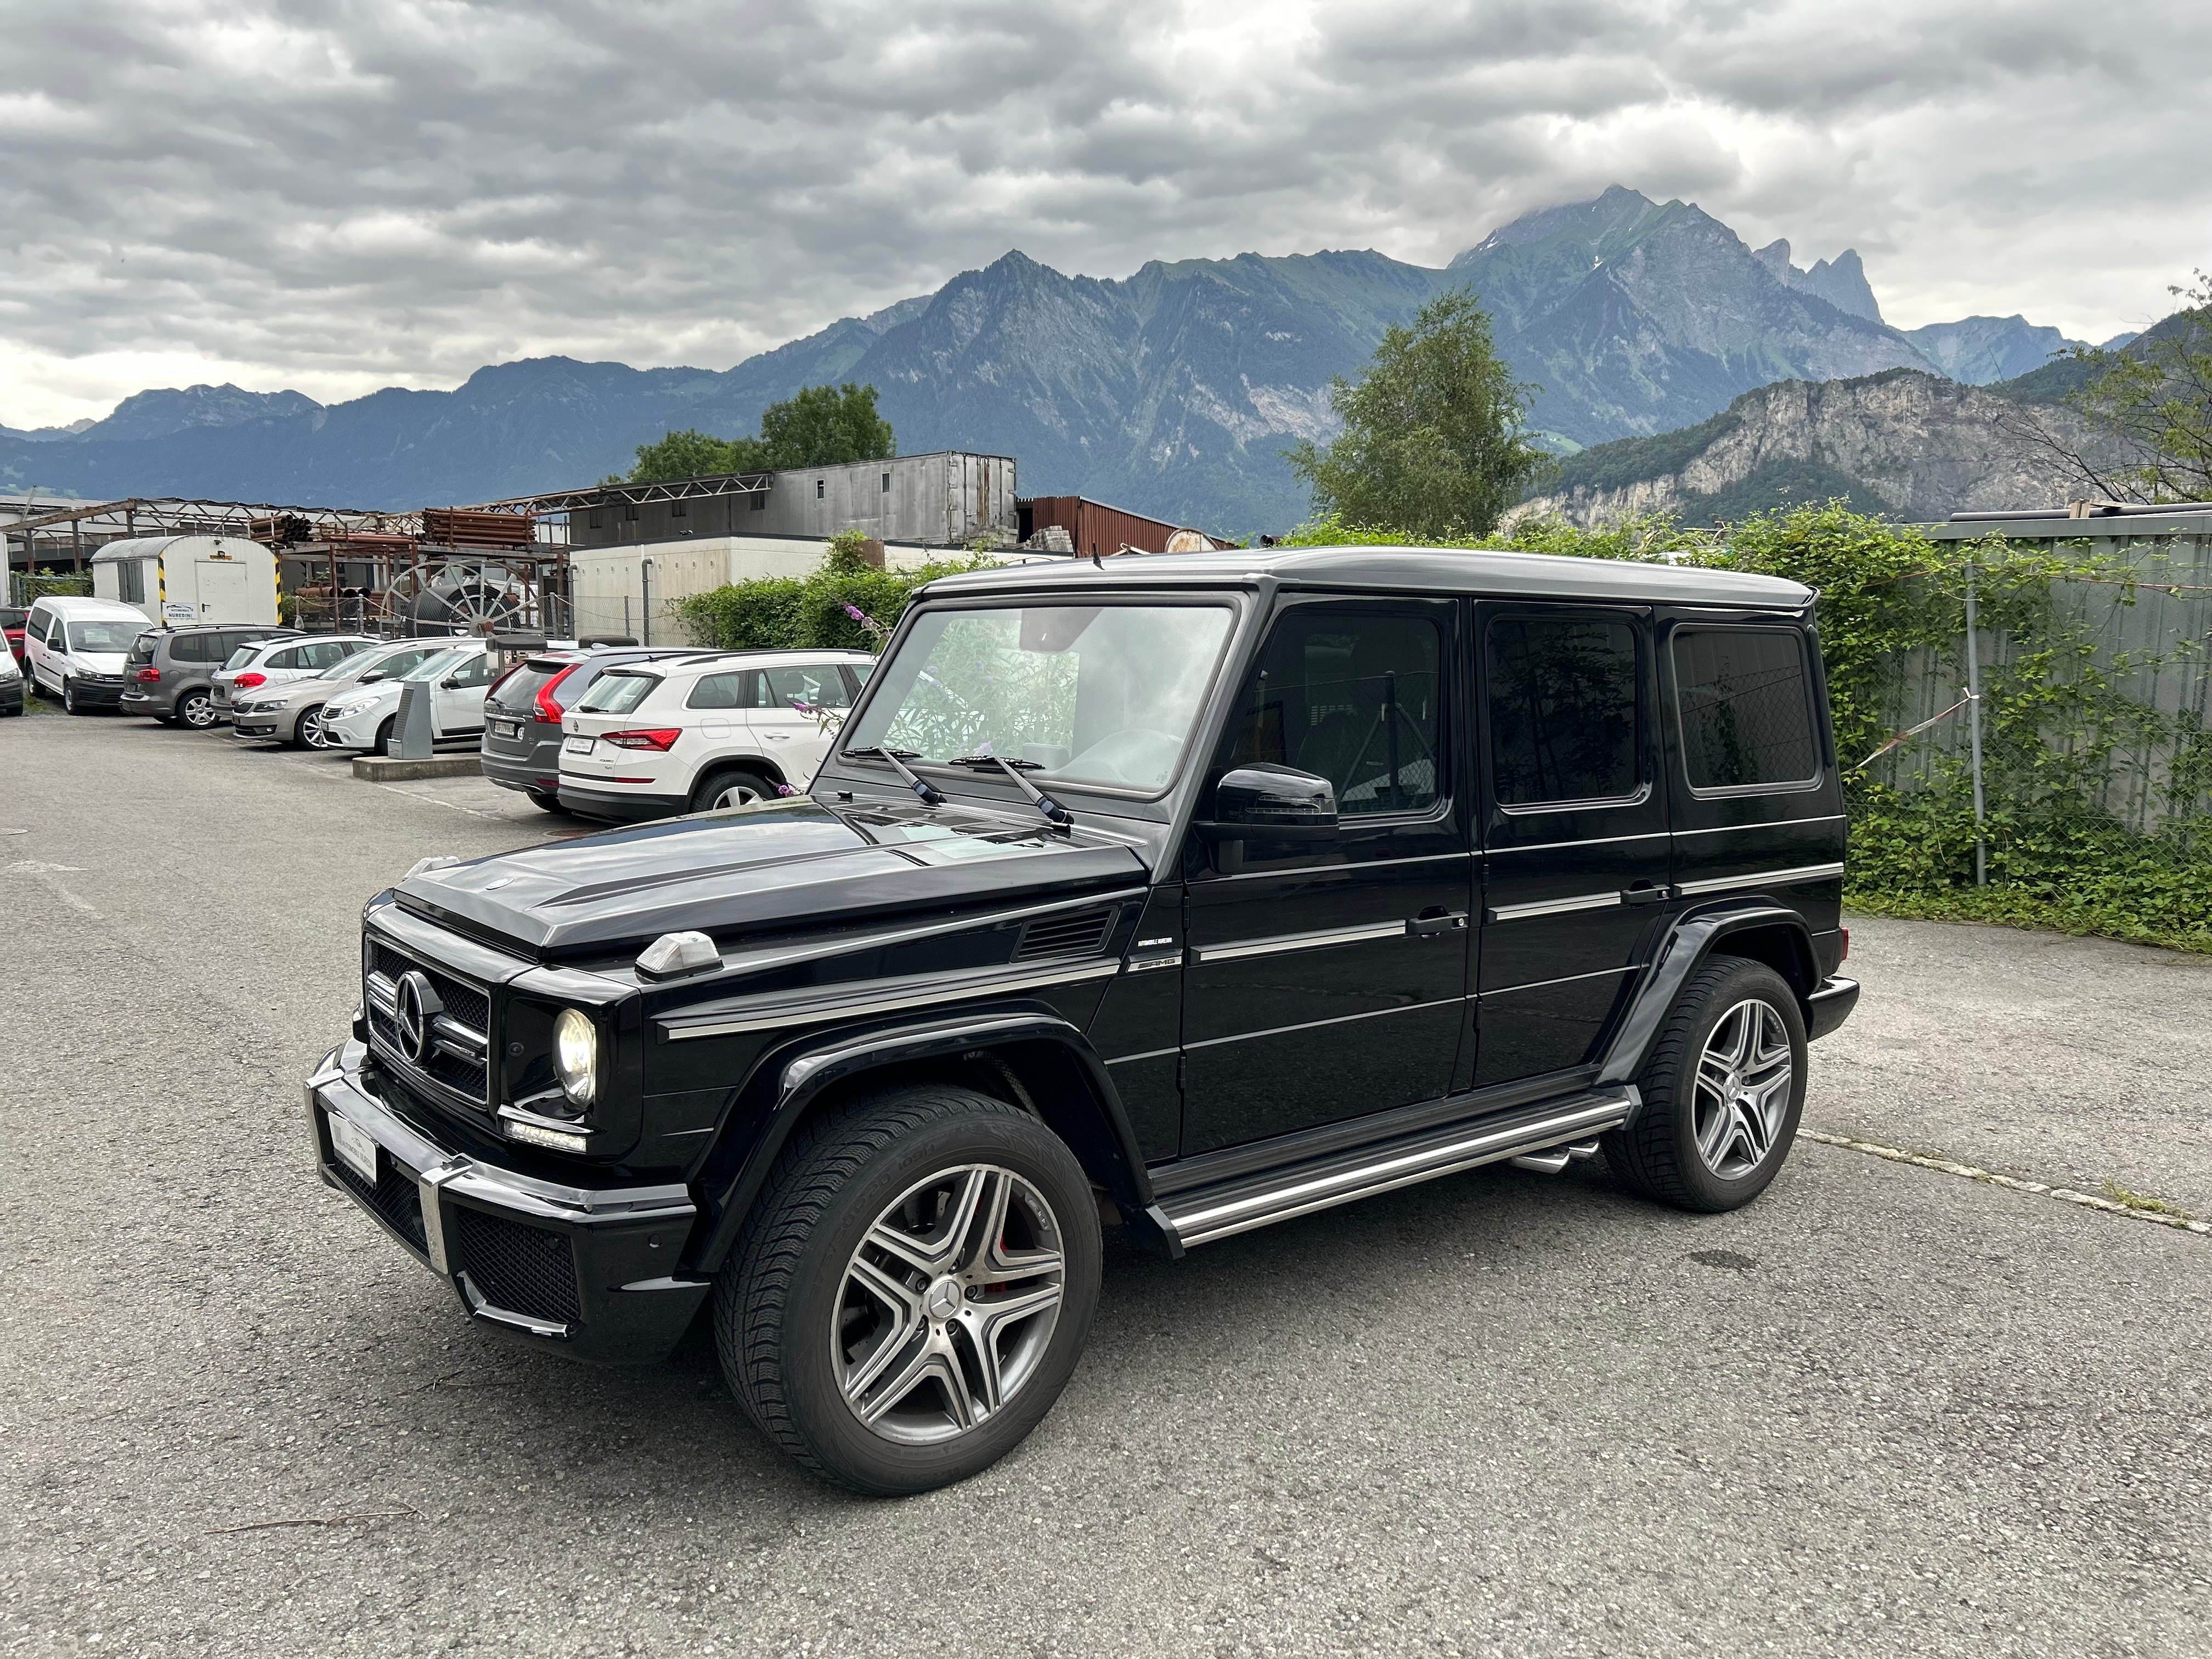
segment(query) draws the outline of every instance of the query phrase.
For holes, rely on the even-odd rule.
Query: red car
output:
[[[25,624],[27,613],[26,608],[0,607],[0,633],[3,633],[7,645],[21,666],[25,662]]]

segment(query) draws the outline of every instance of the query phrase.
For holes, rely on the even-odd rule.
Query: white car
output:
[[[431,657],[452,650],[451,635],[383,642],[348,656],[337,665],[318,675],[234,694],[232,717],[232,738],[241,742],[273,741],[321,748],[323,707],[329,700],[352,690],[402,676]]]
[[[863,653],[842,651],[717,653],[611,667],[593,681],[564,719],[558,799],[562,805],[585,817],[634,820],[720,809],[805,790],[830,750],[837,729],[876,659]]]
[[[320,675],[381,642],[369,636],[342,635],[307,638],[277,638],[252,642],[238,647],[212,678],[214,705],[222,717],[229,717],[240,695]]]
[[[433,741],[480,739],[483,726],[485,693],[492,678],[492,659],[484,642],[469,640],[429,658],[397,678],[382,679],[334,696],[323,704],[319,748],[388,753],[396,738],[398,718],[405,686],[421,686],[430,696]]]
[[[31,606],[25,622],[26,668],[35,687],[59,697],[65,711],[75,715],[94,707],[118,708],[124,688],[126,658],[137,639],[151,627],[143,611],[118,602],[80,597],[49,596],[38,599]]]

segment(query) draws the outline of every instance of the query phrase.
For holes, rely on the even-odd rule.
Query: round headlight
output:
[[[556,1021],[554,1035],[555,1066],[562,1090],[571,1102],[580,1107],[588,1107],[595,1097],[598,1080],[599,1042],[597,1030],[589,1017],[575,1008],[564,1009]]]

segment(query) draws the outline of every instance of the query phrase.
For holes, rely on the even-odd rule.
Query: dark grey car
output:
[[[495,683],[487,696],[481,762],[483,775],[501,787],[521,791],[544,811],[557,811],[562,714],[600,673],[617,665],[697,654],[697,647],[614,647],[550,651],[532,654]]]
[[[138,636],[127,660],[119,707],[124,713],[147,715],[164,725],[180,723],[196,731],[212,728],[226,717],[213,699],[213,677],[239,647],[272,638],[301,636],[301,629],[245,623],[224,623],[149,629]]]

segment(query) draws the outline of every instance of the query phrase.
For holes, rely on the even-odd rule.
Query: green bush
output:
[[[914,572],[880,571],[866,562],[860,551],[866,538],[859,531],[847,531],[834,539],[822,568],[804,578],[769,578],[728,585],[680,601],[678,613],[701,643],[726,649],[832,648],[873,652],[880,650],[917,588],[937,577],[979,567],[987,561],[976,558],[933,563]]]

